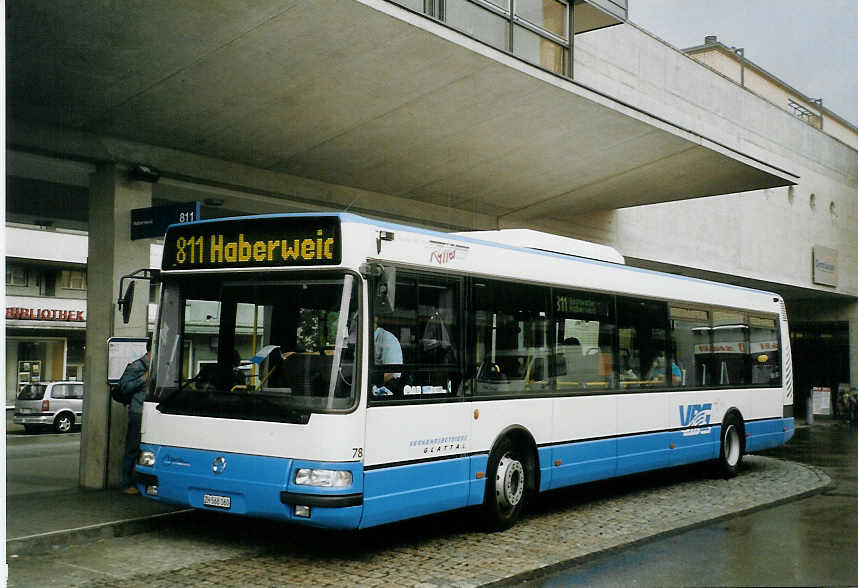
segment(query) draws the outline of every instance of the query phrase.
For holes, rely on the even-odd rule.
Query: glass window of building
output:
[[[530,24],[561,38],[566,38],[567,24],[568,20],[566,3],[555,0],[516,0],[515,5],[516,16],[525,20]]]
[[[514,26],[514,34],[513,53],[525,60],[562,75],[565,71],[566,51],[564,46],[554,41],[535,33],[528,29],[520,26]]]
[[[451,26],[489,45],[505,51],[509,49],[509,23],[507,19],[469,0],[446,0],[445,21]]]
[[[61,273],[61,277],[60,282],[62,287],[66,289],[81,290],[86,290],[86,270],[63,270]]]
[[[711,338],[711,319],[709,310],[678,307],[670,307],[670,349],[672,353],[672,363],[673,381],[674,385],[691,387],[698,386],[706,386],[712,384]]]
[[[509,11],[509,0],[482,0],[483,3],[489,4],[502,10],[508,13]]]
[[[585,389],[605,389],[614,387],[613,345],[616,328],[613,297],[594,293],[554,290],[554,325],[556,344],[556,355],[555,362],[558,393],[573,392]]]
[[[419,12],[424,12],[424,0],[392,0],[395,2],[412,10]]]
[[[392,0],[403,6],[444,22],[451,27],[487,44],[504,51],[510,51],[518,57],[561,75],[566,75],[569,56],[569,4],[563,0],[517,0],[511,4],[510,0]],[[513,38],[509,38],[512,26]]]
[[[16,264],[8,264],[6,267],[6,286],[28,286],[28,273],[26,267]]]

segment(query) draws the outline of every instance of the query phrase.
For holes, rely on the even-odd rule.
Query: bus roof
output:
[[[776,293],[735,285],[630,266],[626,265],[623,256],[615,249],[607,246],[547,233],[525,229],[514,229],[487,231],[446,232],[343,212],[309,212],[305,213],[280,213],[201,220],[191,223],[171,225],[168,230],[179,227],[229,221],[248,221],[281,218],[338,218],[340,223],[370,226],[393,231],[403,231],[436,239],[453,240],[469,244],[530,253],[535,255],[576,260],[582,263],[611,266],[622,272],[632,272],[646,276],[663,276],[682,281],[721,287],[753,294],[761,294],[778,297]]]

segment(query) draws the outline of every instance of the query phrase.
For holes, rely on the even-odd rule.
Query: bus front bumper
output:
[[[141,444],[141,451],[154,453],[153,466],[136,465],[135,482],[142,495],[155,500],[196,508],[271,519],[284,520],[317,527],[351,529],[358,528],[363,512],[363,466],[361,462],[332,463],[229,453]],[[352,473],[352,485],[345,488],[329,488],[295,485],[295,473],[301,468],[334,469],[347,470]]]

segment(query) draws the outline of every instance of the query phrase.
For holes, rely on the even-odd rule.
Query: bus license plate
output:
[[[227,509],[231,508],[231,497],[205,494],[203,497],[203,505],[210,506]]]

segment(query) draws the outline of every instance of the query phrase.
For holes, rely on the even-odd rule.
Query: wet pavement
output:
[[[528,588],[568,586],[743,586],[747,585],[810,586],[858,586],[858,428],[837,422],[829,421],[798,430],[795,437],[787,446],[768,451],[764,455],[798,461],[820,468],[832,477],[833,484],[820,494],[647,542],[634,546],[580,559],[524,583]]]

